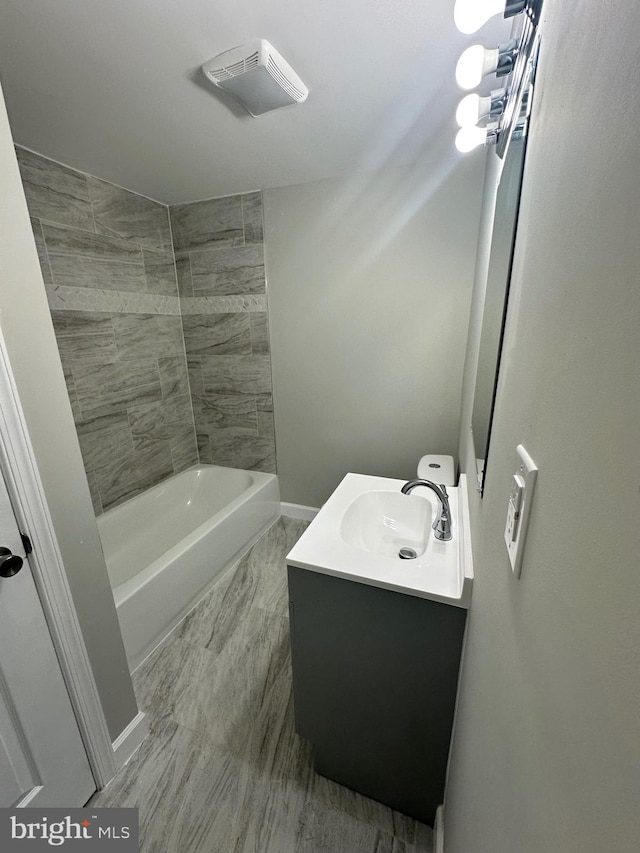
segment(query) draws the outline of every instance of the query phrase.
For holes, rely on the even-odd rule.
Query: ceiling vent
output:
[[[243,105],[251,115],[255,117],[269,111],[306,100],[309,91],[291,67],[271,44],[263,39],[256,39],[246,44],[232,49],[220,54],[202,65],[203,72],[211,83],[227,92]]]

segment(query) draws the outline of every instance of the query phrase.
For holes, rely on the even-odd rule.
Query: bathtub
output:
[[[97,522],[131,673],[179,622],[220,577],[231,563],[240,557],[280,515],[279,487],[276,475],[209,465],[200,465],[180,473],[98,517]]]

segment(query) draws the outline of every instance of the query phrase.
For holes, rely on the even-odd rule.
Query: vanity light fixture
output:
[[[526,5],[526,0],[489,0],[456,0],[454,11],[454,21],[459,31],[465,34],[472,34],[476,32],[491,18],[502,12],[505,18],[511,17],[518,14],[524,10]]]
[[[461,128],[474,126],[480,121],[486,118],[498,118],[504,112],[506,97],[506,88],[491,91],[490,96],[482,97],[475,93],[467,95],[461,100],[456,112],[456,121]]]
[[[504,88],[492,91],[489,96],[469,95],[462,99],[455,115],[460,128],[455,141],[458,151],[466,153],[481,145],[496,144],[498,157],[503,158],[511,136],[524,132],[519,129],[524,98],[531,82],[538,51],[540,37],[538,31],[543,0],[456,0],[453,19],[462,33],[474,33],[493,16],[501,12],[506,19],[522,13],[521,19],[513,23],[511,40],[493,49],[488,49],[479,44],[472,45],[462,53],[456,67],[456,79],[459,86],[466,90],[474,89],[480,85],[484,77],[490,74],[507,78]],[[488,119],[490,123],[485,126],[479,124]],[[523,127],[526,127],[527,113]]]
[[[456,81],[461,88],[468,90],[476,88],[485,76],[494,73],[498,76],[507,76],[513,68],[515,58],[517,54],[517,41],[514,39],[493,49],[487,49],[480,45],[473,45],[465,50],[459,58],[456,68]]]

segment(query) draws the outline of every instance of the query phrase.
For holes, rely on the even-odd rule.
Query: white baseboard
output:
[[[149,733],[149,726],[144,713],[140,712],[137,715],[112,744],[116,763],[117,770],[124,766],[131,758],[136,751],[140,746]]]
[[[311,521],[314,519],[320,509],[317,508],[286,502],[281,502],[281,511],[282,515],[290,518]]]
[[[434,853],[444,853],[444,818],[443,805],[441,805],[437,808],[434,825]]]

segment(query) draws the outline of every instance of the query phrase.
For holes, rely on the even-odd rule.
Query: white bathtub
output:
[[[232,562],[241,556],[280,515],[279,487],[276,475],[208,465],[202,465],[183,472],[99,516],[98,525],[130,669],[134,670],[210,588]]]

